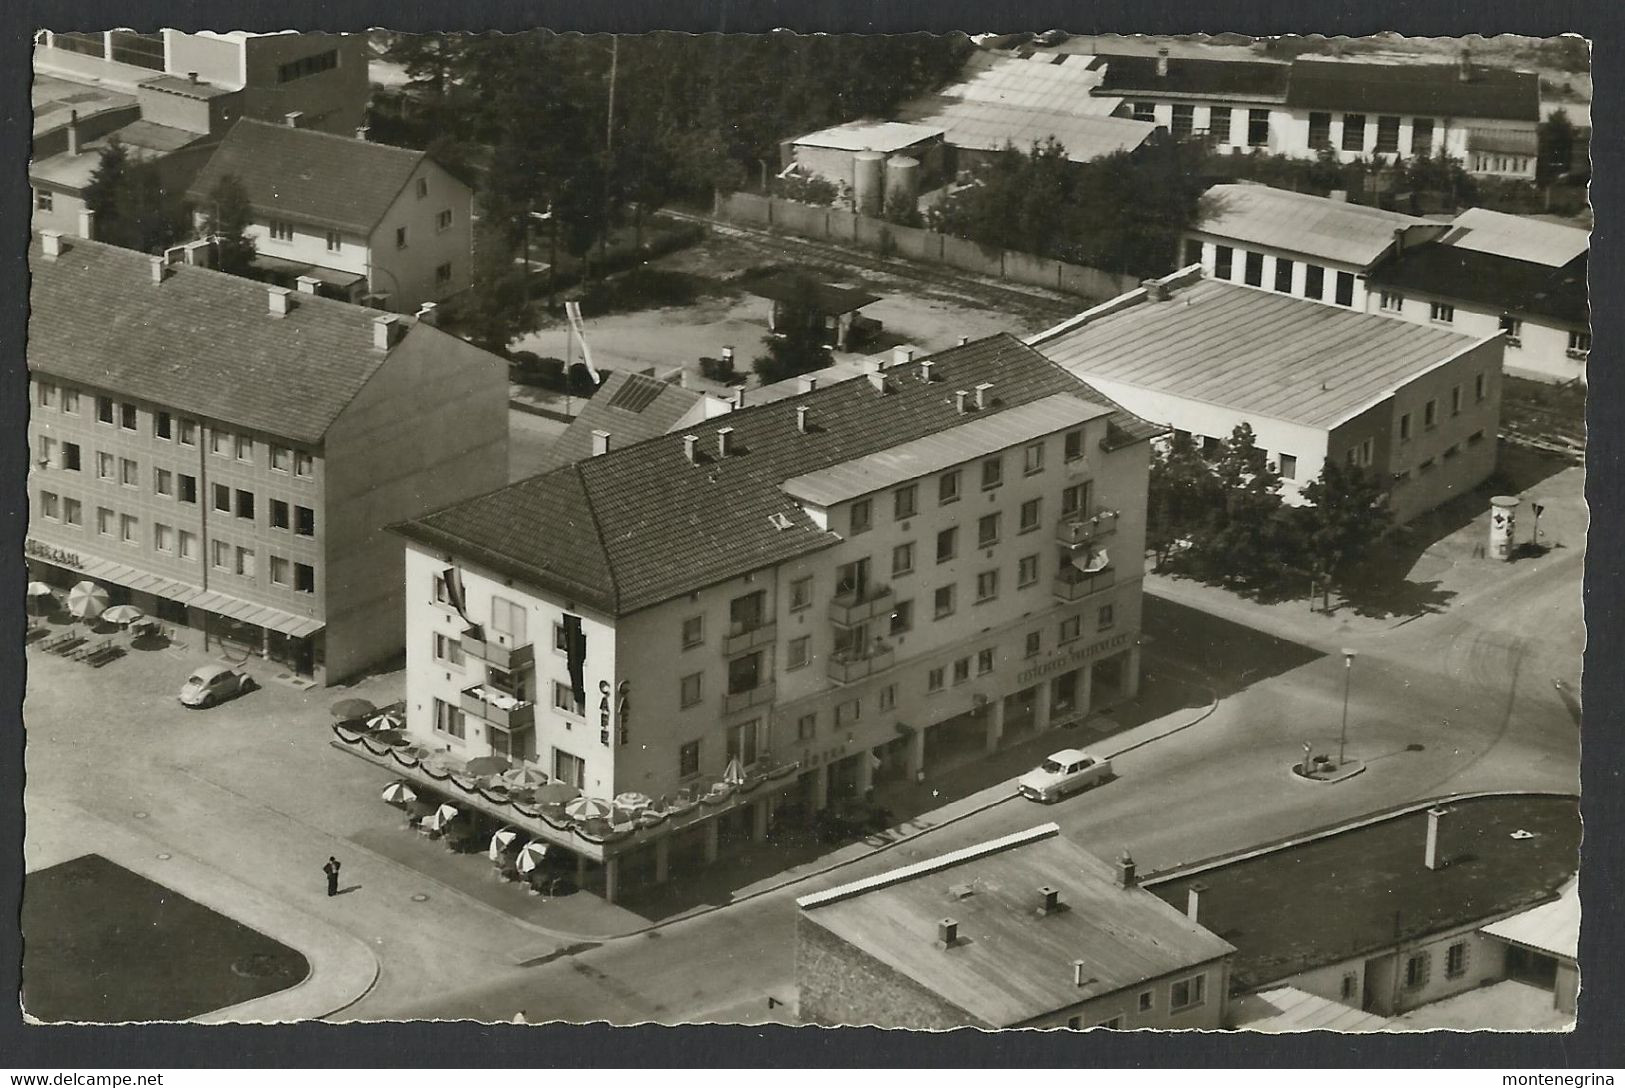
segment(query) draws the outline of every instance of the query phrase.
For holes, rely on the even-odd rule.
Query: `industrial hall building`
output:
[[[25,545],[30,577],[61,586],[89,580],[217,653],[260,655],[313,680],[337,681],[400,652],[402,624],[402,554],[384,526],[504,482],[507,468],[507,376],[504,362],[422,321],[364,308],[45,230],[29,249],[31,283],[27,363],[30,379],[29,529]]]
[[[397,526],[406,543],[408,736],[443,760],[517,760],[595,799],[637,792],[684,819],[646,819],[590,838],[498,805],[486,814],[603,864],[605,893],[613,899],[625,862],[662,880],[680,853],[715,857],[721,839],[765,836],[770,820],[965,764],[1014,739],[1070,723],[1137,693],[1149,441],[1160,432],[1011,336],[1000,334],[907,362],[873,361],[863,376],[696,422],[688,429],[625,445],[607,431],[594,442],[594,455]]]

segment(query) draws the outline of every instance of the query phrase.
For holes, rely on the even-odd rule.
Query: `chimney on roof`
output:
[[[915,353],[914,349],[911,347],[900,346],[895,348],[893,354],[893,365],[896,366],[906,365],[912,361]]]
[[[354,135],[357,140],[366,141],[369,137],[370,127],[366,125],[360,125],[354,131]]]
[[[734,348],[730,345],[724,345],[721,350],[722,372],[726,374],[732,372],[735,358]]]
[[[600,456],[609,452],[611,439],[611,433],[603,430],[593,430],[592,435],[592,456]]]
[[[974,386],[975,400],[975,407],[979,410],[983,410],[990,406],[992,401],[991,392],[993,388],[993,383],[982,382]]]
[[[291,111],[283,115],[283,119],[286,126],[292,128],[300,128],[304,115],[302,111]]]
[[[1155,278],[1142,280],[1142,287],[1145,291],[1147,300],[1154,302],[1166,301],[1169,296],[1167,283]]]
[[[373,337],[373,349],[379,351],[388,351],[399,341],[401,330],[400,323],[395,314],[386,314],[372,319]]]
[[[877,363],[874,368],[869,371],[866,376],[873,389],[877,392],[884,394],[888,391],[888,384],[886,376]]]
[[[93,240],[95,236],[94,228],[95,220],[95,212],[89,208],[81,208],[78,212],[78,236],[88,240]]]
[[[1187,892],[1186,915],[1191,922],[1201,924],[1201,904],[1203,895],[1207,889],[1206,885],[1197,881],[1188,887]]]
[[[296,285],[298,293],[313,295],[317,294],[321,281],[315,277],[307,276],[299,276],[296,280]]]
[[[1394,243],[1393,244],[1394,255],[1397,257],[1403,255],[1405,244],[1405,229],[1401,227],[1396,227],[1393,232]]]
[[[1339,202],[1347,202],[1348,198],[1348,191],[1341,189],[1329,190],[1328,199]]]
[[[199,73],[194,71],[186,72],[186,77],[189,84],[196,85],[199,83]]]
[[[808,432],[809,426],[808,422],[809,408],[803,404],[795,408],[796,422],[797,431],[804,434]]]
[[[733,434],[735,430],[731,427],[722,427],[716,432],[717,442],[717,453],[719,458],[725,458],[731,455],[733,451]]]
[[[63,248],[61,240],[62,236],[60,231],[47,229],[40,232],[42,251],[43,256],[48,259],[56,259],[62,254]]]
[[[1156,65],[1156,74],[1158,78],[1166,78],[1168,74],[1169,64],[1169,55],[1170,51],[1167,46],[1161,46],[1158,50]]]
[[[67,147],[68,156],[77,156],[80,152],[80,137],[77,110],[70,110],[70,116],[66,127]]]
[[[818,379],[813,376],[802,376],[799,380],[798,386],[801,393],[809,393],[816,390],[818,383]]]
[[[970,395],[969,391],[960,389],[954,392],[956,411],[960,414],[966,414],[968,410],[968,402]]]
[[[920,376],[922,381],[930,384],[933,380],[933,361],[929,359],[920,361]]]
[[[1424,862],[1426,868],[1435,871],[1442,869],[1448,865],[1449,859],[1444,853],[1441,843],[1442,822],[1448,811],[1441,807],[1436,806],[1427,810],[1426,838]]]
[[[944,918],[939,921],[937,941],[938,946],[945,949],[953,947],[958,941],[958,922],[951,918]]]
[[[958,340],[958,346],[964,346],[970,342],[970,337],[966,335],[961,335]]]
[[[1137,882],[1136,871],[1136,865],[1129,852],[1125,847],[1115,864],[1116,868],[1116,876],[1115,881],[1118,886],[1125,889],[1135,887]]]
[[[159,256],[152,256],[149,261],[150,281],[155,286],[161,284],[168,275],[168,265],[164,258]]]
[[[1471,82],[1474,77],[1471,59],[1471,52],[1469,47],[1464,45],[1460,50],[1458,56],[1458,77],[1461,82]]]
[[[1082,959],[1073,960],[1074,985],[1078,987],[1083,987],[1090,979],[1086,974],[1087,966],[1087,962]]]
[[[267,287],[267,295],[268,313],[274,317],[286,317],[293,307],[292,291],[287,288],[272,285]]]
[[[425,302],[420,307],[415,316],[419,322],[433,326],[438,324],[437,309],[437,302]]]
[[[698,447],[698,436],[691,434],[683,435],[683,442],[686,459],[691,463],[697,464],[699,460]]]
[[[1051,886],[1041,886],[1038,890],[1041,900],[1038,910],[1039,914],[1045,916],[1056,913],[1061,909],[1059,890]]]
[[[740,409],[745,407],[746,399],[746,392],[743,386],[734,388],[732,402],[734,409]]]

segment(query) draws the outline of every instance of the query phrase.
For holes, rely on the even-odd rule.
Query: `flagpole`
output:
[[[569,302],[565,303],[567,330],[567,351],[564,370],[564,381],[566,396],[566,416],[571,416],[571,392],[574,343],[574,323],[569,312]]]

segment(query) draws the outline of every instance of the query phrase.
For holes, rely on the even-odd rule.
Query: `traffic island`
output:
[[[1360,774],[1366,769],[1366,764],[1359,759],[1349,758],[1339,763],[1327,757],[1316,757],[1306,763],[1301,761],[1293,764],[1291,770],[1294,776],[1305,781],[1324,784],[1341,782]]]

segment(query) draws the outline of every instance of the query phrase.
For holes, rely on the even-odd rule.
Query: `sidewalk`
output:
[[[216,869],[149,837],[117,826],[74,805],[32,806],[28,813],[29,859],[34,872],[92,851],[302,953],[311,966],[311,973],[294,986],[257,999],[196,1016],[193,1023],[277,1023],[316,1019],[337,1013],[366,995],[379,975],[379,962],[361,941],[280,900],[259,894]]]

